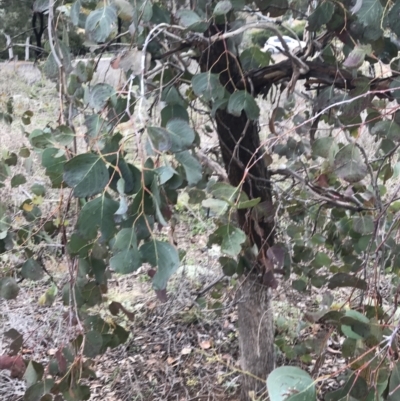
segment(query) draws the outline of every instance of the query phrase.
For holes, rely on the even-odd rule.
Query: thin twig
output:
[[[50,48],[55,60],[58,67],[60,70],[62,67],[62,63],[55,49],[53,41],[53,35],[52,28],[54,15],[54,11],[53,7],[55,2],[53,0],[49,0],[49,4],[48,23],[48,30],[49,42]]]

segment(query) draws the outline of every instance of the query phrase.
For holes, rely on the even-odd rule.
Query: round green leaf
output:
[[[383,14],[383,8],[380,1],[370,0],[363,0],[360,7],[355,13],[361,23],[366,27],[371,28],[376,26],[376,21],[381,21]]]
[[[180,20],[181,24],[186,27],[190,27],[192,25],[201,21],[201,19],[198,14],[191,10],[186,9],[182,9],[178,11],[177,15]]]
[[[137,240],[136,233],[134,228],[123,228],[117,235],[114,243],[112,248],[114,255],[110,260],[110,267],[118,273],[126,274],[132,272],[136,270],[140,267],[142,263],[140,254],[137,247]]]
[[[238,266],[236,261],[233,259],[226,257],[220,257],[219,260],[220,263],[224,274],[227,276],[233,276],[237,271]]]
[[[54,385],[54,380],[52,379],[46,379],[43,381],[41,381],[34,384],[27,389],[24,395],[24,401],[37,401],[41,400],[44,395],[50,392],[50,391]]]
[[[32,259],[28,259],[23,265],[21,269],[21,273],[22,277],[32,280],[36,281],[41,279],[43,276],[43,269],[42,267],[36,260]]]
[[[246,200],[248,201],[239,202],[237,205],[237,209],[242,209],[251,208],[259,204],[261,200],[261,198],[254,198],[256,199]]]
[[[100,351],[103,344],[103,341],[102,336],[99,332],[92,330],[87,333],[85,337],[84,344],[83,354],[87,357],[92,358],[98,355]]]
[[[31,117],[33,116],[33,112],[29,110],[26,110],[21,117],[21,119],[24,125],[29,125],[31,122]]]
[[[399,399],[400,397],[400,361],[397,361],[392,371],[389,382],[389,392],[390,396],[388,397],[388,401],[395,401]]]
[[[163,90],[161,100],[169,105],[179,105],[186,109],[188,105],[187,101],[183,99],[182,95],[180,94],[178,90],[175,86],[171,85]]]
[[[399,19],[400,11],[400,4],[399,2],[395,2],[388,15],[388,20],[390,29],[399,37],[400,37],[400,17]],[[400,390],[399,393],[400,395]]]
[[[365,316],[359,312],[354,310],[348,310],[345,312],[345,316],[341,319],[341,321],[346,317],[352,319],[352,320],[355,325],[358,321],[364,328],[364,326],[369,324],[369,319]],[[351,338],[355,340],[358,340],[363,338],[363,336],[353,330],[351,325],[342,324],[341,329],[343,333],[347,338]]]
[[[166,128],[158,127],[148,127],[147,131],[154,147],[159,151],[167,151],[169,150],[175,153],[188,149],[193,142],[195,137],[195,133],[185,120],[176,118],[168,121]]]
[[[13,278],[9,277],[5,277],[5,278],[0,279],[0,298],[3,298],[8,300],[16,298],[19,292],[19,288],[17,283]]]
[[[100,83],[91,88],[87,93],[85,91],[85,100],[87,104],[97,112],[101,111],[105,106],[111,97],[115,95],[115,91],[113,87],[105,83]]]
[[[17,174],[13,176],[11,180],[11,187],[14,188],[19,186],[25,183],[26,183],[26,179],[24,175],[22,174]]]
[[[44,196],[46,192],[46,190],[44,186],[40,184],[36,183],[32,185],[31,188],[32,193],[36,195],[37,196]]]
[[[351,287],[358,288],[364,290],[368,289],[367,288],[367,284],[364,280],[357,277],[348,273],[340,272],[341,273],[336,273],[329,281],[328,287],[329,289],[333,289],[339,287]]]
[[[192,79],[192,88],[194,92],[197,96],[202,97],[206,101],[215,101],[224,97],[225,91],[219,80],[218,74],[206,73],[201,73],[196,75]]]
[[[326,253],[322,252],[317,252],[315,256],[314,264],[318,267],[320,267],[324,266],[329,267],[331,263],[331,259],[330,258]]]
[[[195,138],[195,134],[193,130],[185,120],[180,119],[176,118],[177,119],[172,119],[168,121],[166,128],[171,134],[171,141],[172,139],[171,147],[171,151],[175,153],[188,149],[193,142]]]
[[[20,151],[19,152],[19,156],[24,157],[22,158],[26,158],[30,156],[30,150],[26,147],[21,147]]]
[[[112,31],[114,24],[116,23],[117,17],[116,9],[112,6],[105,6],[107,7],[102,7],[95,10],[90,13],[86,20],[85,29],[86,33],[90,39],[96,42],[105,42]]]
[[[88,282],[90,283],[84,284],[86,285],[82,288],[82,292],[81,292],[84,302],[88,307],[92,307],[101,303],[102,301],[102,295],[100,289],[100,287],[93,281]]]
[[[170,134],[167,129],[160,127],[147,127],[147,132],[150,138],[154,148],[159,151],[162,152],[170,150],[170,149],[172,145],[172,140],[170,136]]]
[[[32,360],[31,360],[28,365],[24,375],[23,377],[26,382],[27,387],[29,387],[38,382],[42,377],[44,372],[44,368],[42,364],[39,363]]]
[[[78,217],[77,226],[78,233],[85,239],[89,240],[97,237],[97,233],[99,228],[102,236],[102,240],[108,240],[115,234],[115,228],[114,213],[119,209],[119,203],[111,199],[107,196],[101,196],[85,204]]]
[[[206,195],[204,191],[196,188],[192,188],[189,192],[189,204],[197,204],[202,202],[206,197]]]
[[[181,105],[177,104],[169,104],[161,110],[161,124],[164,128],[165,127],[169,120],[173,119],[174,118],[178,118],[187,121],[189,121],[189,116],[187,111],[186,108]]]
[[[362,215],[353,218],[353,227],[354,231],[358,233],[363,235],[372,233],[374,229],[374,223],[372,218],[368,215]]]
[[[221,215],[225,213],[229,208],[229,203],[223,200],[211,198],[209,198],[202,201],[202,206],[211,210],[214,214],[219,215]]]
[[[321,26],[329,22],[333,15],[335,7],[334,4],[329,1],[326,1],[319,5],[309,17],[308,20],[308,26],[307,30],[314,31],[320,30]]]
[[[48,129],[43,131],[38,129],[35,129],[35,130],[31,132],[28,138],[32,146],[38,148],[43,149],[50,145],[51,143],[51,133]]]
[[[213,14],[214,16],[225,15],[232,9],[232,5],[231,1],[227,0],[222,0],[217,3],[214,9]]]
[[[255,120],[259,118],[260,110],[254,98],[251,94],[244,90],[240,90],[232,94],[229,99],[227,108],[227,112],[237,117],[241,115],[242,111],[245,111],[247,116],[251,120]]]
[[[129,22],[133,19],[134,13],[134,9],[132,5],[126,0],[114,0],[118,10],[118,17],[122,19],[123,21],[127,21]]]
[[[297,279],[299,280],[293,280],[292,285],[293,288],[300,292],[304,292],[307,288],[307,283],[306,281],[302,279]]]
[[[73,142],[75,135],[71,128],[67,126],[63,125],[59,125],[53,132],[53,137],[56,143],[60,144],[62,146],[68,146]]]
[[[184,151],[175,154],[175,157],[178,162],[181,163],[185,171],[187,180],[189,185],[196,185],[202,178],[202,168],[200,164],[196,158],[188,151]]]
[[[376,123],[371,129],[371,134],[376,135],[383,138],[385,140],[390,140],[394,142],[399,142],[400,140],[400,125],[395,122],[396,121],[388,120],[381,120]]]
[[[259,47],[253,46],[246,49],[241,53],[240,58],[242,65],[243,69],[247,71],[264,67],[269,65],[271,60],[271,56],[269,52],[265,52],[261,51]]]
[[[72,233],[69,240],[67,244],[67,248],[70,255],[73,256],[78,256],[83,257],[87,256],[87,255],[90,250],[92,246],[92,244],[88,242],[88,240],[84,238],[78,233]]]
[[[50,179],[52,183],[52,188],[59,188],[63,181],[63,177],[64,165],[67,160],[65,154],[61,151],[55,148],[48,148],[43,151],[42,156],[42,164],[46,169],[46,174]]]
[[[354,356],[356,350],[356,346],[357,340],[353,338],[349,338],[348,336],[343,343],[341,348],[343,357],[348,358],[350,358]]]
[[[360,150],[354,144],[350,144],[345,146],[336,154],[334,162],[335,172],[337,176],[341,178],[350,183],[354,183],[362,180],[367,174],[367,168],[362,158]]]
[[[289,5],[288,0],[256,0],[255,2],[257,6],[260,10],[262,10],[264,15],[268,15],[271,18],[275,18],[284,15],[289,7]]]
[[[79,23],[79,18],[81,6],[81,0],[76,0],[73,4],[71,8],[70,14],[70,18],[73,25],[77,26]]]
[[[165,166],[162,166],[158,168],[155,170],[157,173],[159,180],[159,184],[162,185],[163,185],[173,177],[173,176],[178,173],[170,166],[169,165]]]
[[[12,153],[9,153],[7,157],[4,161],[6,165],[11,166],[16,166],[18,159],[17,155],[15,153],[11,152]]]
[[[239,200],[239,202],[245,202],[249,201],[248,197],[245,192],[241,190],[241,187],[235,187],[231,185],[226,183],[222,183],[218,182],[211,187],[211,191],[212,195],[218,199],[224,200],[233,203]]]
[[[153,287],[157,290],[161,290],[165,289],[168,281],[171,276],[179,267],[179,255],[175,247],[168,243],[156,240],[142,244],[140,250],[143,260],[147,262],[151,265],[157,267],[157,271],[153,279]]]
[[[336,153],[337,153],[339,149],[337,144],[335,138],[331,137],[324,137],[322,138],[317,138],[315,141],[312,145],[312,153],[314,157],[322,157],[328,159],[329,157],[329,159],[333,158]]]
[[[267,387],[270,401],[316,401],[316,390],[314,381],[308,373],[298,367],[292,366],[282,366],[272,371],[267,378]]]
[[[209,240],[209,245],[216,244],[221,245],[221,252],[222,252],[230,256],[235,257],[240,253],[241,249],[241,245],[245,242],[246,238],[246,234],[240,229],[231,225],[225,225],[218,228],[214,233],[210,235]]]
[[[64,180],[70,188],[74,188],[74,196],[82,198],[94,195],[101,192],[105,187],[109,180],[108,170],[102,158],[92,153],[84,153],[86,154],[81,154],[75,157],[65,164],[64,169]]]

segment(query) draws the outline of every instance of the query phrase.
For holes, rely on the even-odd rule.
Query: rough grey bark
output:
[[[251,395],[258,396],[266,395],[266,377],[274,368],[274,333],[273,318],[269,293],[266,289],[264,285],[260,285],[257,279],[250,275],[245,278],[237,295],[238,299],[238,318],[239,342],[241,357],[241,368],[244,373],[242,375],[241,399],[246,401],[256,398]]]

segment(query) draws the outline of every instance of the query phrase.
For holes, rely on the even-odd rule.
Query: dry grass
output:
[[[26,136],[34,129],[42,129],[48,124],[55,124],[58,117],[57,98],[56,89],[54,84],[44,79],[34,71],[29,68],[13,70],[13,64],[2,64],[0,67],[0,109],[5,109],[5,105],[10,97],[13,97],[14,113],[14,120],[11,126],[0,121],[0,152],[14,152],[18,154],[20,148],[25,145],[29,147],[29,142]],[[36,154],[31,153],[30,157],[26,159],[19,157],[17,166],[12,169],[14,174],[20,173],[25,174],[28,178],[27,183],[16,190],[11,191],[6,189],[0,190],[2,201],[7,203],[15,209],[26,199],[23,190],[29,192],[30,187],[33,183],[38,182],[43,184],[47,181],[40,164],[39,158]],[[24,126],[21,121],[22,115],[29,110],[34,113],[30,125]],[[7,180],[5,188],[9,188],[9,183]],[[32,77],[34,77],[34,83],[32,83]]]

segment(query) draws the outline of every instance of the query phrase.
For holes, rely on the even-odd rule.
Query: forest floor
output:
[[[177,230],[178,246],[187,250],[185,263],[170,282],[168,303],[161,304],[152,290],[150,282],[142,270],[129,275],[116,275],[110,280],[106,304],[99,308],[102,318],[109,324],[120,324],[132,333],[126,343],[96,358],[94,368],[97,377],[87,382],[91,390],[91,401],[125,401],[137,400],[148,401],[184,401],[197,400],[222,401],[239,401],[241,375],[237,331],[236,280],[219,275],[219,248],[206,248],[206,232],[192,232],[198,222],[190,216]],[[65,309],[59,296],[51,307],[40,306],[38,300],[52,284],[53,279],[61,289],[68,276],[66,265],[62,261],[48,262],[47,269],[51,275],[38,282],[22,281],[20,295],[13,301],[0,301],[0,326],[4,331],[13,328],[24,335],[23,358],[46,363],[65,341],[68,324],[65,317]],[[330,335],[330,328],[315,324],[307,324],[303,312],[319,306],[310,304],[323,297],[313,293],[306,297],[299,294],[286,283],[282,283],[273,294],[273,300],[277,337],[285,339],[288,347],[300,346],[304,342]],[[339,339],[329,341],[329,350],[324,353],[326,367],[314,376],[329,375],[321,384],[321,401],[326,391],[337,388],[338,383],[336,375],[337,371],[345,367],[345,359],[339,354]],[[10,379],[8,371],[0,371],[0,401],[21,401],[25,387],[24,380]],[[290,360],[277,349],[277,366],[284,364],[294,364],[311,371],[319,357],[318,350],[310,354],[308,360]],[[113,316],[106,307],[112,301],[120,302],[134,316],[131,320],[124,316]],[[8,351],[8,343],[0,336],[0,355]]]
[[[120,302],[134,317],[130,320],[125,316],[114,316],[103,306],[100,312],[107,322],[121,324],[131,332],[127,343],[95,359],[96,379],[90,379],[91,400],[120,401],[136,400],[147,401],[165,400],[188,401],[201,400],[230,401],[239,400],[241,370],[240,370],[237,328],[236,292],[238,284],[235,279],[220,276],[219,248],[207,248],[207,238],[213,229],[213,223],[198,209],[192,208],[183,196],[178,203],[180,220],[176,230],[178,247],[187,251],[183,265],[169,284],[169,298],[166,304],[160,304],[151,288],[151,284],[144,270],[123,276],[114,275],[109,284],[107,300]],[[336,388],[341,381],[340,373],[345,369],[346,363],[339,350],[342,340],[328,327],[311,322],[305,315],[304,310],[319,310],[327,294],[326,289],[310,290],[306,296],[297,293],[289,283],[281,283],[273,293],[273,302],[277,339],[285,341],[289,348],[301,347],[309,341],[329,339],[323,353],[325,371],[321,367],[322,353],[316,348],[302,359],[290,358],[277,349],[277,364],[296,364],[309,371],[315,379],[325,377],[317,383],[321,400],[325,392]],[[0,355],[6,353],[8,345],[1,333],[13,327],[24,335],[23,358],[46,362],[65,341],[66,322],[64,316],[65,309],[59,296],[51,308],[39,305],[38,301],[55,280],[60,290],[68,277],[66,262],[54,253],[46,257],[46,267],[50,275],[37,282],[22,282],[19,296],[13,301],[0,300]],[[56,85],[43,79],[37,80],[30,69],[21,75],[8,68],[7,72],[0,70],[0,106],[12,94],[16,117],[11,127],[0,122],[0,151],[18,151],[23,143],[29,145],[23,129],[31,131],[35,128],[43,128],[47,123],[58,119]],[[0,189],[0,197],[16,215],[32,182],[46,183],[46,178],[40,168],[37,155],[33,155],[18,167],[32,177],[26,185],[12,190]],[[25,385],[23,381],[10,378],[8,371],[0,371],[0,401],[22,401]],[[0,256],[0,269],[21,262],[22,254],[8,253]],[[21,128],[20,117],[28,109],[34,112],[30,126]],[[335,298],[345,299],[346,294],[336,293]]]

